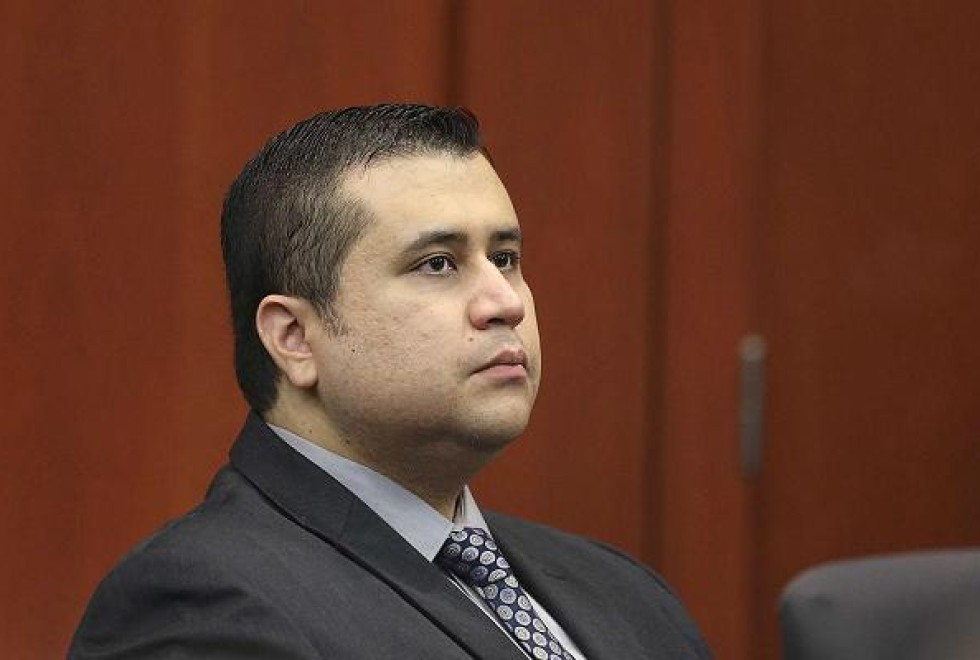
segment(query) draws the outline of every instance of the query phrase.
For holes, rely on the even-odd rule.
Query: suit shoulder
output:
[[[681,634],[702,658],[710,658],[711,654],[700,632],[676,593],[658,573],[621,550],[609,544],[540,524],[497,513],[486,512],[487,522],[509,556],[512,548],[527,565],[546,563],[550,571],[558,571],[578,582],[577,588],[595,603],[607,603],[609,608],[620,611],[623,616],[634,616],[638,622],[645,621],[649,624],[654,618],[661,620]]]
[[[277,559],[293,545],[310,544],[315,542],[310,534],[283,515],[238,473],[230,468],[224,468],[215,478],[204,501],[184,515],[168,522],[130,550],[108,575],[107,580],[125,578],[144,580],[161,574],[173,583],[193,579],[201,572],[213,580],[221,578],[245,584],[262,578],[254,569],[260,563],[268,572],[280,563]]]
[[[288,616],[288,601],[275,598],[265,584],[268,578],[255,567],[274,563],[263,547],[261,526],[274,524],[260,515],[249,525],[242,525],[240,508],[234,499],[242,495],[227,490],[229,476],[218,474],[206,500],[185,515],[166,524],[127,553],[98,585],[73,639],[69,658],[156,657],[157,650],[172,648],[172,644],[207,644],[209,639],[227,639],[234,642],[247,620],[255,623],[254,648],[269,652],[271,657],[309,657],[304,636]],[[136,647],[141,652],[130,655]]]

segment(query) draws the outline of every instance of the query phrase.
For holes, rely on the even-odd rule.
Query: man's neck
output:
[[[289,414],[278,406],[262,415],[267,422],[288,430],[306,440],[340,456],[365,466],[385,476],[416,495],[449,520],[453,520],[459,496],[466,483],[491,458],[477,456],[462,443],[441,439],[429,442],[411,443],[395,440],[367,442],[362,439],[341,435],[329,423],[314,416]],[[411,455],[406,455],[398,450],[406,446],[415,448]]]

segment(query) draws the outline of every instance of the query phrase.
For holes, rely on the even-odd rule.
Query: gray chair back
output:
[[[851,560],[821,565],[806,571],[789,583],[780,601],[780,620],[783,637],[784,660],[980,660],[980,549],[921,552]]]

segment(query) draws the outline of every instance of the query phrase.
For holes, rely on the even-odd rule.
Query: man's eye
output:
[[[432,257],[423,262],[418,266],[417,270],[424,273],[433,274],[441,274],[450,272],[455,270],[455,265],[449,257],[441,255]]]
[[[492,263],[500,270],[512,270],[519,264],[519,256],[516,252],[508,251],[504,252],[498,252],[491,256]]]

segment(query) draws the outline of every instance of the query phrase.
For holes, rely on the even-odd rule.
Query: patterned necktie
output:
[[[494,542],[484,530],[477,528],[465,528],[452,533],[435,559],[436,564],[455,575],[477,591],[495,613],[504,626],[534,660],[575,660],[573,655],[563,648],[535,612],[530,601]]]

